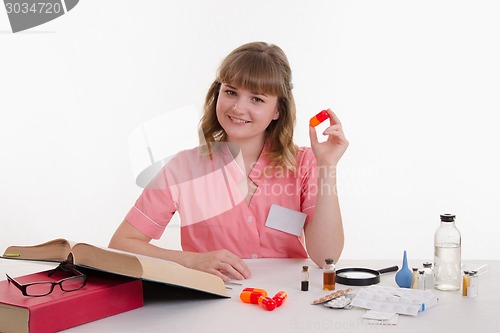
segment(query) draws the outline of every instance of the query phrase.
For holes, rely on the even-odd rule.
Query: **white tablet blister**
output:
[[[416,316],[417,314],[438,304],[438,299],[435,292],[413,289],[386,287],[372,285],[372,286],[360,289],[351,303],[354,306],[387,313],[395,313]]]

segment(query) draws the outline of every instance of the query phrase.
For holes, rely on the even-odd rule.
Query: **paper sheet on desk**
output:
[[[394,313],[416,316],[418,313],[437,305],[438,299],[435,292],[413,289],[386,287],[372,285],[361,289],[351,303],[351,305],[367,309],[380,311],[381,312]]]
[[[395,313],[391,313],[383,312],[373,310],[369,310],[363,315],[364,321],[365,323],[373,325],[396,325],[398,320],[399,314]]]

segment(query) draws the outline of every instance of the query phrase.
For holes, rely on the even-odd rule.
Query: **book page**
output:
[[[0,303],[0,332],[17,332],[21,333],[24,332],[28,333],[29,331],[28,327],[29,319],[29,310],[25,308],[10,305],[6,304]]]
[[[214,275],[185,267],[177,263],[135,254],[108,248],[101,248],[91,245],[83,243],[78,243],[73,248],[73,254],[74,264],[132,277],[199,290],[221,296],[227,297],[227,293],[225,285],[222,279]]]
[[[124,252],[111,250],[112,249],[106,249],[83,243],[77,243],[72,250],[73,262],[75,265],[79,265],[97,269],[108,272],[138,278],[142,278],[143,273],[141,264],[135,255]]]
[[[68,241],[64,239],[56,239],[45,243],[33,246],[11,246],[7,248],[1,258],[30,260],[53,261],[60,262],[65,261],[71,251],[71,247]]]
[[[139,258],[143,268],[143,278],[148,280],[161,282],[185,287],[207,292],[221,296],[227,297],[227,292],[226,287],[222,279],[212,274],[192,269],[166,261],[159,261],[152,258],[144,257]]]

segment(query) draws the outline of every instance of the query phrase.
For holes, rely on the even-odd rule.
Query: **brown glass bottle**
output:
[[[325,265],[323,271],[323,289],[326,290],[334,290],[335,288],[335,266],[332,258],[331,260],[330,258],[325,260]]]

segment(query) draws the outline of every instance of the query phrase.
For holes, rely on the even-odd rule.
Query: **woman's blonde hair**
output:
[[[296,108],[292,92],[291,71],[286,55],[278,46],[262,42],[253,42],[241,46],[234,50],[224,59],[217,72],[217,77],[211,85],[206,96],[203,113],[200,123],[200,145],[206,145],[210,152],[210,144],[214,142],[221,142],[227,140],[226,134],[217,119],[216,109],[221,83],[232,85],[241,88],[278,97],[278,106],[279,118],[272,121],[266,130],[266,141],[270,146],[268,154],[274,168],[279,166],[294,172],[296,165],[297,146],[293,143],[293,132],[296,120]]]

